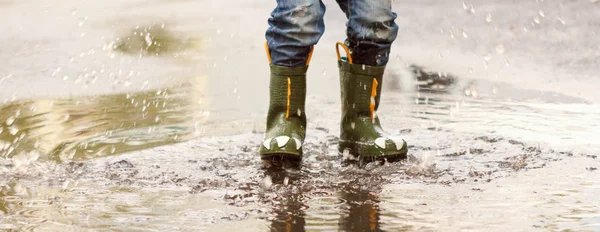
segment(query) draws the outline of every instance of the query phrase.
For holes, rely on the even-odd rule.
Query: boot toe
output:
[[[402,158],[406,156],[408,150],[407,147],[407,143],[401,138],[397,136],[391,136],[387,137],[383,136],[370,141],[366,141],[362,142],[358,141],[346,140],[340,141],[339,147],[339,151],[342,152],[347,149],[349,150],[352,155],[359,157],[374,159],[386,158]]]
[[[287,136],[279,136],[272,138],[268,138],[264,140],[261,147],[260,154],[263,158],[266,157],[270,157],[276,155],[289,155],[301,157],[302,153],[302,141],[298,138]]]

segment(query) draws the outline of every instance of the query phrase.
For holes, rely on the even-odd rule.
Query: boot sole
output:
[[[371,144],[358,144],[360,143],[339,140],[338,150],[341,156],[345,150],[349,150],[350,154],[361,162],[385,161],[390,162],[396,162],[407,159],[407,148],[396,151],[391,151],[385,152]]]
[[[278,152],[280,153],[275,153],[261,154],[261,158],[262,160],[275,161],[283,161],[300,162],[302,158],[302,156],[297,154],[285,153]]]

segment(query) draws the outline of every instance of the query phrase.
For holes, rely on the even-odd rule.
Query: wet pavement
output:
[[[309,121],[304,160],[299,164],[262,162],[257,155],[263,133],[268,71],[261,46],[266,18],[274,3],[268,1],[210,3],[202,1],[166,1],[96,2],[65,1],[61,6],[52,3],[0,1],[0,12],[20,23],[1,25],[6,32],[0,55],[0,107],[0,231],[238,231],[376,231],[600,231],[600,188],[599,173],[600,97],[593,87],[598,85],[597,44],[600,27],[592,20],[600,11],[600,5],[592,1],[526,2],[516,9],[515,2],[403,1],[394,3],[406,33],[400,36],[385,78],[380,115],[387,132],[402,135],[409,143],[409,159],[404,162],[359,164],[337,152],[339,97],[333,42],[342,38],[344,21],[333,2],[328,2],[328,30],[316,52],[309,74],[307,113]],[[47,34],[41,29],[51,23],[58,24],[57,30]],[[42,20],[37,24],[23,19],[35,13]],[[224,13],[217,10],[225,7],[236,13]]]

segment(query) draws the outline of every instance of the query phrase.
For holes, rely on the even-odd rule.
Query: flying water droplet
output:
[[[487,62],[491,60],[492,59],[492,55],[488,53],[487,55],[483,57],[485,62]]]
[[[342,151],[342,156],[343,160],[351,160],[355,158],[350,154],[350,150],[348,149],[344,149],[343,153]]]
[[[5,122],[7,126],[10,126],[14,123],[15,119],[13,116],[9,116],[11,117],[7,118]]]
[[[492,22],[492,17],[491,13],[488,13],[486,17],[486,22],[488,22],[488,23]]]
[[[54,77],[63,69],[60,67],[58,67],[52,74],[51,76]]]
[[[74,157],[76,153],[76,149],[73,149],[73,151],[72,149],[68,155],[67,160],[72,160]]]
[[[272,180],[271,176],[267,175],[266,175],[261,184],[261,186],[263,189],[264,190],[270,189],[273,183]]]
[[[503,54],[505,53],[505,49],[504,45],[500,44],[496,46],[496,52],[499,54]]]
[[[10,134],[14,136],[15,135],[19,132],[18,128],[14,126],[10,126],[9,128],[8,126],[8,130]]]
[[[153,45],[153,41],[151,36],[150,33],[146,33],[146,36],[145,34],[144,39],[146,43],[146,49],[147,49]]]
[[[289,177],[286,176],[284,179],[283,183],[286,187],[289,183]]]

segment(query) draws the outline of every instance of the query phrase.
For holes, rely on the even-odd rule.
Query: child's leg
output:
[[[307,58],[312,46],[317,44],[325,29],[323,18],[325,11],[325,7],[321,0],[277,0],[277,8],[271,13],[271,17],[268,21],[270,26],[266,33],[266,37],[272,61],[272,64],[289,67],[306,66]]]
[[[300,160],[303,152],[302,147],[305,137],[307,120],[305,112],[306,84],[306,73],[310,59],[311,47],[317,43],[324,31],[323,17],[325,8],[321,0],[277,0],[277,8],[273,11],[269,20],[270,27],[266,33],[268,47],[267,51],[271,61],[270,67],[271,71],[270,82],[270,100],[265,136],[259,153],[263,159],[269,159],[276,160],[283,159]]]
[[[354,63],[376,66],[381,66],[386,65],[389,59],[389,55],[392,42],[397,38],[398,26],[394,21],[398,15],[391,10],[391,0],[336,0],[348,18],[347,39],[346,43],[352,51],[353,55]]]
[[[338,52],[340,73],[342,112],[341,129],[338,146],[339,152],[347,152],[367,161],[382,159],[395,160],[406,158],[407,150],[407,144],[400,136],[387,136],[382,127],[377,113],[380,103],[385,67],[389,59],[390,47],[396,37],[398,28],[394,21],[397,15],[391,11],[391,0],[336,0],[349,19],[347,31],[347,44],[352,55],[343,60]],[[347,50],[345,44],[337,44],[342,47]]]

